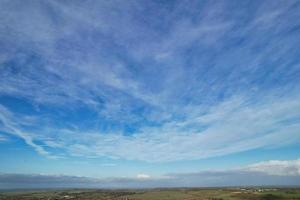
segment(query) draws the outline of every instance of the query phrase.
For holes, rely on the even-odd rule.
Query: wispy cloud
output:
[[[299,3],[295,1],[277,1],[252,2],[252,6],[230,2],[202,2],[177,3],[173,6],[144,1],[136,2],[100,2],[72,3],[55,1],[47,2],[31,2],[26,5],[20,1],[2,1],[1,5],[0,22],[1,61],[0,74],[0,88],[1,102],[0,125],[1,131],[21,138],[43,156],[57,156],[54,150],[60,149],[67,155],[79,156],[119,158],[155,162],[206,158],[260,148],[271,148],[298,143],[300,139],[299,52],[299,22],[293,19],[299,18]],[[18,104],[26,104],[26,109],[18,109]]]
[[[8,139],[8,138],[2,135],[0,135],[0,142],[7,141]]]
[[[19,137],[24,140],[25,143],[32,147],[40,154],[48,157],[49,158],[57,158],[57,156],[52,155],[48,152],[41,146],[35,143],[33,140],[36,139],[34,134],[31,132],[27,133],[20,129],[20,125],[21,126],[26,124],[27,125],[31,123],[31,119],[26,119],[26,117],[16,116],[0,104],[0,120],[1,124],[0,131],[2,131],[13,135]]]
[[[298,132],[299,127],[299,112],[300,104],[298,100],[281,98],[279,102],[273,102],[267,101],[262,104],[252,104],[241,98],[235,98],[210,108],[205,114],[190,113],[191,117],[184,120],[168,122],[158,127],[146,127],[141,129],[141,132],[126,136],[120,133],[116,133],[104,134],[100,132],[86,132],[55,128],[51,129],[41,129],[39,133],[26,132],[26,134],[22,131],[22,124],[12,123],[19,120],[15,116],[6,109],[7,116],[1,114],[1,120],[5,131],[21,137],[41,154],[47,154],[42,147],[32,142],[34,140],[51,148],[60,148],[66,150],[69,154],[77,156],[88,156],[92,157],[103,156],[133,160],[140,160],[153,162],[158,161],[167,161],[203,158],[227,154],[265,147],[272,148],[296,143],[300,140]],[[19,119],[25,118],[18,115]]]

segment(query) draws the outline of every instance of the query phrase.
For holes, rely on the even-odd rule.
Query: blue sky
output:
[[[0,187],[7,187],[1,183],[3,176],[33,176],[37,178],[44,175],[65,177],[76,176],[103,179],[109,178],[156,179],[147,186],[169,184],[160,180],[172,176],[185,181],[179,183],[184,186],[204,185],[192,179],[191,173],[196,173],[201,177],[216,172],[240,174],[241,170],[249,176],[260,172],[262,177],[270,176],[269,183],[279,184],[280,177],[287,180],[286,184],[299,183],[300,171],[300,47],[300,2],[291,0],[277,1],[94,1],[9,1],[0,1],[0,160]],[[266,166],[282,173],[269,173],[264,170]],[[223,185],[233,184],[230,180],[224,179]],[[246,184],[240,180],[234,184]],[[252,184],[264,183],[257,181]]]

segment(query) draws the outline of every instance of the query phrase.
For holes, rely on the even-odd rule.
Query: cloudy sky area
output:
[[[16,1],[1,0],[0,9],[0,187],[5,188],[26,186],[33,187],[44,185],[48,181],[51,186],[85,185],[106,187],[202,186],[249,185],[271,184],[278,185],[300,185],[300,23],[300,2],[291,0],[237,1],[62,1]]]

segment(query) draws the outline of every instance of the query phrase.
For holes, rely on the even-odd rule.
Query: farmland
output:
[[[87,200],[300,200],[300,189],[294,188],[270,189],[264,188],[188,188],[178,188],[174,189],[162,189],[116,190],[81,189],[63,190],[48,190],[26,191],[18,191],[0,192],[0,200],[61,200],[65,199],[80,200],[78,199]]]

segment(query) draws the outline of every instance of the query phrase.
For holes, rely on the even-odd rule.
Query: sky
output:
[[[300,185],[300,2],[295,0],[253,0],[249,1],[227,0],[206,0],[118,1],[75,1],[0,0],[0,188],[50,187],[168,187],[254,185]]]

